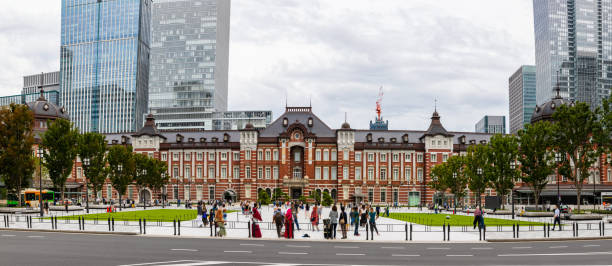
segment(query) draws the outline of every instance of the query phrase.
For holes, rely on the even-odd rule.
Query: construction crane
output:
[[[382,120],[381,117],[382,108],[381,110],[381,104],[383,97],[384,93],[383,92],[383,88],[382,85],[379,89],[378,97],[376,103],[376,111],[378,118],[378,120]]]

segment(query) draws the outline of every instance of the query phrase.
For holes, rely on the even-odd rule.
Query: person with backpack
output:
[[[342,234],[342,238],[340,239],[346,239],[347,237],[347,214],[345,211],[345,207],[343,206],[341,206],[341,210],[339,218],[339,222]]]
[[[333,204],[332,209],[329,214],[329,216],[331,227],[332,232],[331,233],[330,238],[334,239],[336,238],[336,234],[338,222],[338,217],[339,217],[336,205],[334,205]]]
[[[218,234],[219,237],[222,237],[226,235],[225,224],[224,216],[224,212],[223,208],[219,208],[216,210],[215,217],[215,221],[219,229]]]
[[[273,218],[273,222],[274,222],[276,226],[277,234],[278,238],[281,238],[282,229],[283,227],[283,223],[285,219],[279,207],[275,212]]]

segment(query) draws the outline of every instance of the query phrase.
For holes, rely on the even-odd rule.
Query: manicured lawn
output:
[[[434,214],[412,213],[390,213],[390,218],[406,222],[434,226],[441,226],[444,224],[455,226],[472,226],[474,217],[470,216],[446,214]],[[498,225],[505,226],[511,226],[514,224],[520,224],[521,226],[528,225],[542,225],[542,223],[536,222],[532,222],[492,218],[485,216],[485,225],[490,226],[494,226]],[[449,215],[449,219],[445,218]]]
[[[197,215],[197,210],[193,209],[189,210],[169,209],[158,209],[154,210],[129,211],[112,213],[103,213],[83,215],[66,216],[58,217],[56,219],[71,220],[76,220],[81,217],[83,217],[87,220],[106,220],[110,217],[115,219],[115,221],[137,221],[140,219],[145,219],[149,221],[166,221],[181,220],[183,221],[196,219]],[[236,212],[232,210],[228,210],[227,213]]]

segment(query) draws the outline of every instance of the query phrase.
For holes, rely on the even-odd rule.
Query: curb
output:
[[[33,232],[40,232],[59,233],[63,233],[84,234],[88,234],[109,235],[139,235],[138,233],[132,232],[115,232],[93,231],[79,231],[63,230],[59,230],[37,229],[32,229],[12,228],[0,228],[0,231],[12,231]]]
[[[484,244],[487,242],[481,241],[449,241],[451,242],[443,241],[410,241],[396,240],[382,241],[378,240],[370,241],[372,240],[342,239],[337,239],[333,240],[323,239],[296,238],[292,239],[280,238],[253,238],[231,237],[225,237],[221,238],[217,237],[201,236],[174,236],[162,235],[149,234],[145,235],[138,235],[142,237],[159,238],[175,238],[198,239],[207,239],[230,240],[257,241],[272,241],[295,242],[311,242],[334,243],[364,243],[381,244],[385,243],[392,244],[435,244],[433,243],[442,244],[451,244],[456,243],[460,244],[471,243],[480,243]]]
[[[554,238],[536,238],[514,239],[487,239],[487,242],[537,242],[558,241],[574,241],[595,240],[612,240],[612,236],[608,236],[606,237],[576,237]]]

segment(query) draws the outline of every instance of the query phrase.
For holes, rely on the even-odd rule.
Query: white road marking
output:
[[[4,235],[0,235],[3,237],[13,237],[17,235],[2,234]]]
[[[196,252],[199,250],[195,249],[169,249],[172,251],[191,251]]]
[[[337,256],[363,256],[366,254],[356,254],[340,253],[336,253]]]
[[[582,247],[598,247],[601,245],[585,245]]]
[[[451,248],[426,248],[429,250],[448,250]]]
[[[193,262],[174,264],[176,263],[166,264],[159,264],[154,266],[193,266],[212,265],[225,264],[229,262],[219,261],[191,261]]]
[[[253,246],[264,247],[264,244],[243,244],[245,243],[239,245],[244,246]]]
[[[223,251],[226,253],[252,253],[252,251]]]
[[[151,265],[158,264],[163,263],[161,264],[168,263],[186,262],[196,262],[192,260],[177,260],[175,261],[170,261],[160,262],[142,263],[136,264],[132,264],[118,265],[121,266],[140,266]]]
[[[417,257],[421,255],[418,254],[392,254],[393,257]]]
[[[360,247],[355,246],[334,246],[334,248],[341,248],[352,249],[356,249]]]
[[[468,254],[450,254],[445,256],[449,257],[471,257],[474,255]]]
[[[494,248],[488,247],[475,247],[470,249],[474,250],[491,250]]]
[[[531,247],[512,247],[512,249],[529,249],[533,247]]]
[[[306,255],[309,253],[297,252],[278,252],[278,254],[285,255]]]
[[[530,254],[526,253],[522,254],[499,254],[496,256],[505,257],[511,257],[532,256],[579,256],[600,255],[607,255],[612,254],[612,250],[611,252],[594,252],[574,253],[550,253]]]
[[[548,247],[551,248],[566,248],[569,246],[550,246],[552,247]]]
[[[286,245],[286,247],[299,248],[309,248],[312,246],[304,245]]]
[[[404,249],[404,247],[380,247],[383,249]]]
[[[29,238],[44,238],[44,236],[26,236]]]

